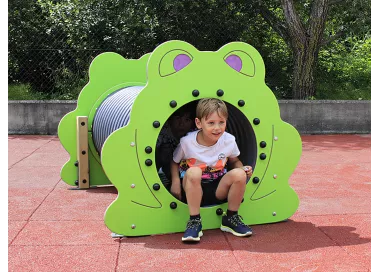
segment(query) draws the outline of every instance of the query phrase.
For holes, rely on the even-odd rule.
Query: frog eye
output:
[[[189,53],[183,50],[176,49],[168,52],[162,58],[159,65],[159,70],[160,76],[164,77],[167,76],[171,75],[183,69],[188,65],[189,65],[193,58],[192,57]]]
[[[238,50],[228,53],[224,58],[224,60],[230,67],[238,72],[247,76],[253,77],[255,73],[255,67],[254,63],[252,59],[248,54],[243,51],[239,51]]]

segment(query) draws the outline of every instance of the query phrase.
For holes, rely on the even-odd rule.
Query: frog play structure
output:
[[[162,127],[172,114],[185,105],[207,97],[219,98],[226,102],[229,112],[227,131],[234,135],[241,153],[239,157],[244,165],[252,165],[253,175],[247,182],[246,191],[239,212],[249,225],[283,221],[293,215],[299,204],[298,196],[289,185],[289,179],[301,156],[302,146],[299,134],[295,128],[281,120],[278,103],[273,93],[265,83],[265,69],[263,61],[257,50],[249,44],[238,42],[229,43],[215,52],[200,51],[184,41],[169,41],[158,46],[152,53],[144,55],[138,60],[126,59],[115,53],[102,53],[94,59],[89,70],[89,81],[79,95],[77,108],[63,117],[58,128],[59,139],[71,157],[61,170],[62,180],[71,185],[85,188],[113,183],[118,191],[118,196],[105,212],[105,223],[112,232],[126,236],[134,236],[180,232],[184,231],[189,215],[187,204],[178,200],[164,187],[155,165],[156,143]],[[226,203],[201,208],[203,229],[220,228],[222,213],[228,208]]]

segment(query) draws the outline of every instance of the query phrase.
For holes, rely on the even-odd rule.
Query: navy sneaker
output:
[[[242,220],[243,219],[240,215],[236,214],[231,216],[223,215],[222,218],[222,223],[220,228],[222,231],[229,232],[236,236],[242,237],[245,236],[249,236],[253,233],[251,228],[243,223]]]
[[[182,241],[186,241],[195,242],[200,241],[200,237],[204,236],[203,235],[202,228],[201,219],[190,219],[187,224],[187,226],[184,234],[182,238]]]

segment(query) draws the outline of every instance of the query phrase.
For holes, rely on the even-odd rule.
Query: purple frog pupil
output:
[[[192,61],[190,57],[188,55],[184,54],[180,54],[176,56],[173,62],[173,66],[176,72],[177,72],[185,67]],[[236,55],[229,55],[225,60],[225,61],[230,67],[239,72],[241,71],[242,67],[242,61],[240,57]]]
[[[239,72],[241,71],[242,67],[242,61],[239,56],[235,55],[229,55],[225,60],[225,61],[230,67]]]
[[[188,55],[184,54],[180,54],[176,56],[173,62],[173,66],[176,71],[177,72],[187,66],[191,61],[191,59]]]

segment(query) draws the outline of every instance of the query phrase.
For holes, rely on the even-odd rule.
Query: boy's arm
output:
[[[228,164],[230,165],[231,169],[238,168],[242,168],[243,166],[242,162],[240,161],[238,157],[233,157],[235,158],[228,158]]]
[[[238,157],[233,157],[235,158],[228,158],[228,162],[231,168],[231,169],[238,168],[242,168],[246,173],[248,177],[251,177],[252,173],[252,167],[250,166],[243,166],[242,162],[240,161]]]
[[[172,180],[172,183],[170,191],[177,199],[181,200],[181,185],[179,175],[179,164],[171,160],[170,168]]]
[[[179,164],[175,162],[172,160],[171,159],[170,168],[172,180],[172,182],[180,182],[179,173]]]

